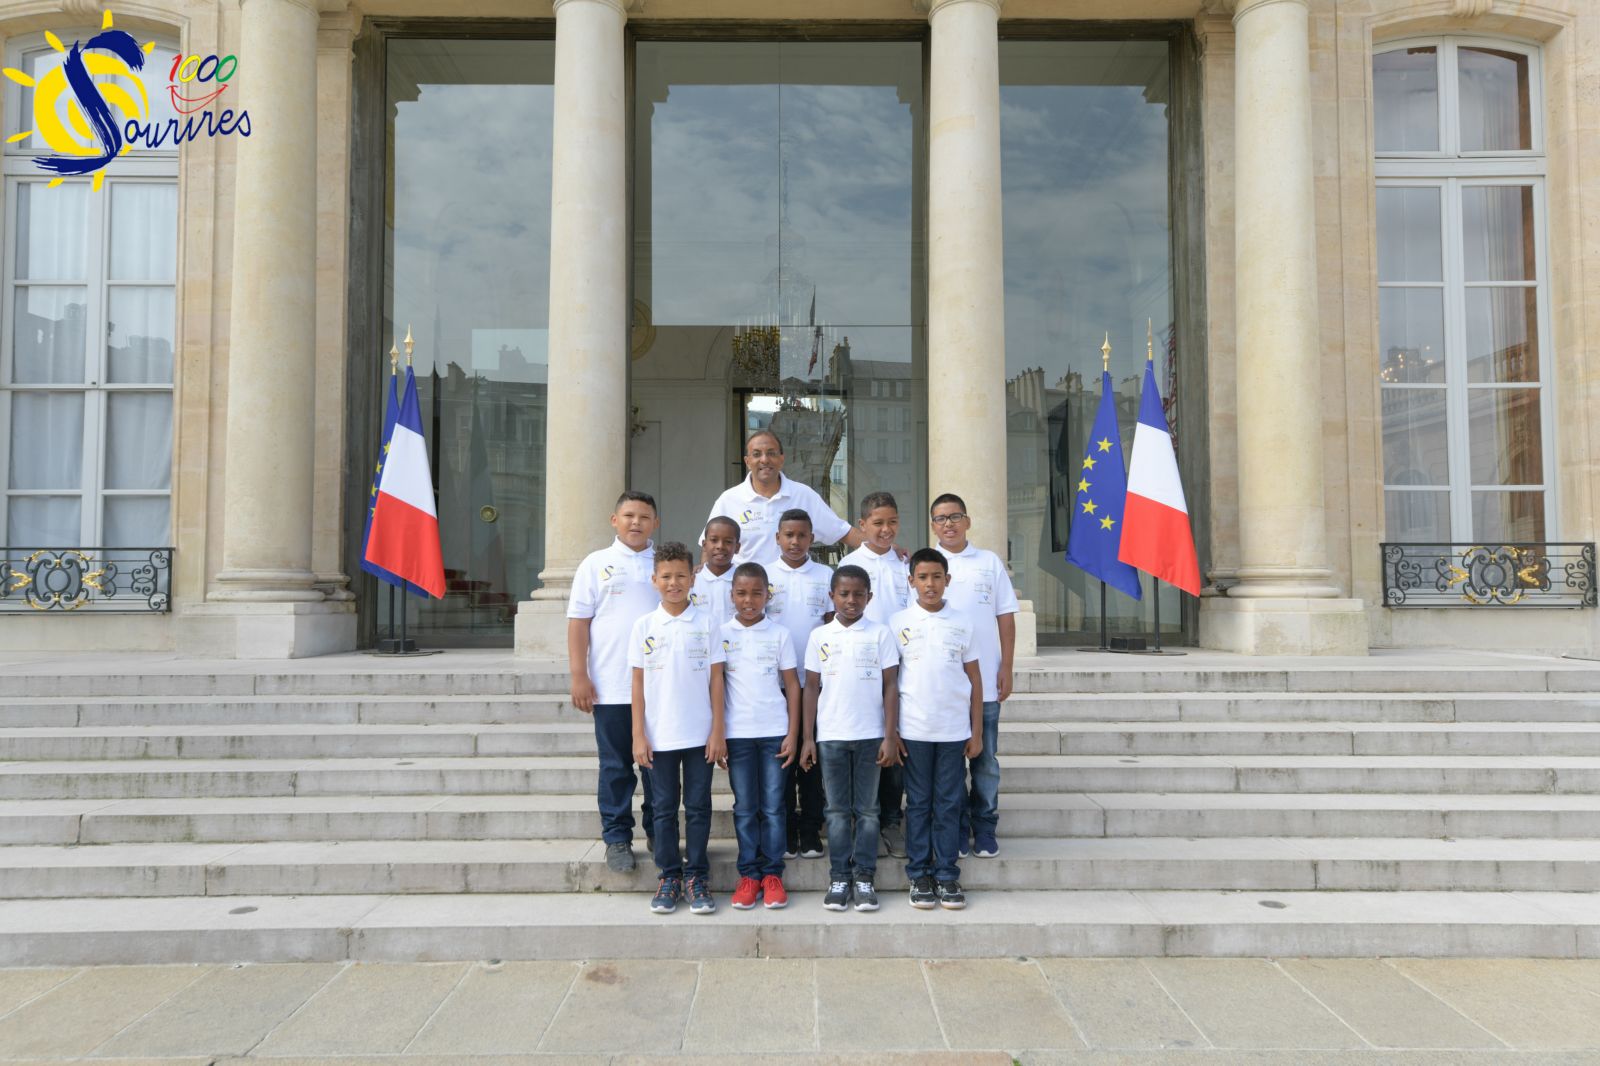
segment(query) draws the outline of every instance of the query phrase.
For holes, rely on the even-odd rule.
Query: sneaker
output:
[[[960,858],[968,858],[971,852],[971,840],[963,833],[961,839],[958,845],[958,854]]]
[[[799,853],[801,857],[811,859],[822,857],[824,850],[819,834],[813,833],[805,835],[802,839]]]
[[[647,854],[653,857],[655,853],[655,842],[653,836],[647,836],[646,841],[646,846]]]
[[[851,886],[848,881],[837,880],[831,882],[829,890],[825,896],[823,902],[824,908],[833,911],[846,911],[850,898]]]
[[[763,886],[752,877],[741,877],[736,886],[730,898],[730,905],[735,909],[744,910],[753,909]]]
[[[976,835],[974,853],[980,857],[989,858],[997,856],[999,850],[996,836],[991,832],[983,832]]]
[[[686,888],[690,906],[691,913],[698,914],[709,914],[714,912],[717,907],[705,877],[696,876],[688,879]]]
[[[870,880],[866,881],[859,880],[854,883],[854,906],[857,911],[875,911],[879,909],[879,901],[873,884]]]
[[[909,897],[911,906],[918,909],[933,909],[937,903],[937,896],[933,878],[924,876],[916,879],[911,883]]]
[[[764,903],[765,909],[781,909],[787,906],[788,900],[787,894],[781,878],[776,875],[768,875],[763,878],[760,885]]]
[[[901,858],[906,856],[904,835],[900,823],[881,825],[880,830],[880,842],[882,852],[886,855]]]
[[[629,842],[618,841],[607,844],[605,856],[608,869],[617,873],[628,873],[636,870],[636,861]]]
[[[678,902],[682,897],[682,885],[678,878],[672,877],[663,877],[659,880],[657,892],[651,901],[650,908],[654,913],[667,914],[674,912]]]
[[[791,860],[798,857],[800,849],[800,842],[798,836],[790,836],[787,839],[784,855],[785,860]]]
[[[966,905],[965,896],[958,881],[950,880],[939,882],[936,890],[939,905],[945,909],[956,910],[963,909]]]

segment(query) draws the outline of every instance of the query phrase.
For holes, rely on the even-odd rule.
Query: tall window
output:
[[[52,150],[36,135],[5,146],[0,172],[3,177],[3,265],[0,269],[0,468],[6,472],[0,519],[6,543],[13,547],[157,547],[171,544],[172,401],[177,235],[177,152],[134,149],[107,168],[101,189],[92,189],[90,178],[69,179],[54,188],[31,160]],[[4,62],[39,80],[61,63],[63,55],[40,36],[9,42]],[[6,85],[5,133],[34,129],[34,90]],[[147,61],[148,71],[166,71],[174,52],[158,46]],[[152,120],[164,122],[170,111],[151,90]],[[75,109],[69,93],[62,93],[58,106]]]
[[[1374,55],[1379,311],[1386,538],[1393,541],[1541,541],[1553,523],[1550,471],[1548,276],[1545,253],[1545,168],[1537,49],[1512,43],[1465,38],[1438,38],[1389,44]]]

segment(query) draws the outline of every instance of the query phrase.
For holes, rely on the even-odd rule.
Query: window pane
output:
[[[106,487],[110,489],[166,489],[170,486],[171,452],[171,411],[172,397],[170,393],[111,393],[107,397],[106,464]]]
[[[1522,491],[1518,492],[1476,492],[1472,493],[1473,535],[1474,540],[1498,543],[1511,542],[1542,542],[1545,538],[1545,501],[1543,492]]]
[[[1526,485],[1543,484],[1542,461],[1540,389],[1473,388],[1469,390],[1468,408],[1472,482],[1476,485]]]
[[[1460,47],[1458,53],[1462,150],[1469,151],[1530,150],[1532,146],[1528,56],[1519,53],[1474,47]]]
[[[149,281],[170,281],[175,279],[177,187],[175,183],[144,183],[116,182],[111,185],[111,238],[109,278],[113,280]]]
[[[1450,542],[1450,520],[1449,493],[1445,491],[1402,491],[1390,490],[1385,492],[1385,519],[1384,540],[1400,542]]]
[[[10,487],[14,489],[76,489],[81,487],[84,425],[84,395],[80,393],[25,393],[12,393],[10,473]]]
[[[1530,186],[1469,186],[1462,189],[1466,281],[1489,281],[1534,280],[1536,276],[1534,260],[1533,191]]]
[[[13,330],[14,351],[13,382],[19,384],[81,383],[85,381],[85,362],[87,291],[80,286],[29,286],[16,288]]]
[[[149,92],[150,113],[147,122],[163,129],[169,120],[178,116],[167,88],[170,84],[166,79],[176,53],[174,49],[158,46],[148,56],[145,66],[144,80]],[[180,87],[180,92],[191,97],[220,88],[222,83],[209,82],[200,90],[196,90],[196,82]],[[213,110],[231,106],[236,108],[237,101],[230,99],[238,90],[224,91],[215,103]],[[176,146],[169,136],[163,142],[163,149],[170,151]],[[135,142],[134,153],[152,151],[140,147],[142,142]]]
[[[1440,188],[1434,187],[1408,187],[1386,186],[1377,190],[1378,277],[1380,282],[1425,282],[1442,280]]]
[[[144,547],[162,547],[170,545],[170,497],[164,496],[109,496],[104,498],[104,516],[102,545],[109,548]]]
[[[1446,423],[1446,391],[1440,388],[1402,389],[1385,387],[1382,391],[1382,413],[1384,465],[1384,482],[1388,485],[1447,485],[1449,481]]]
[[[47,547],[59,548],[81,546],[80,498],[75,496],[14,496],[9,499],[7,541],[9,547],[33,549]]]
[[[1373,60],[1375,108],[1376,147],[1379,152],[1404,151],[1437,151],[1439,147],[1439,125],[1437,49],[1429,47],[1398,49],[1377,54]]]
[[[1383,288],[1379,290],[1380,324],[1381,378],[1386,383],[1442,383],[1445,379],[1443,331],[1443,289]]]
[[[108,288],[108,381],[115,383],[172,383],[175,316],[174,291],[171,287],[114,286]]]
[[[37,50],[24,53],[18,66],[37,83],[65,62],[66,54],[47,47],[42,47]],[[30,118],[34,113],[36,89],[7,84],[6,93],[17,92],[20,102],[18,114]],[[22,151],[35,153],[48,150],[42,138],[37,135],[14,147]],[[71,93],[63,93],[57,105],[61,119],[66,120],[66,101],[72,99]],[[30,120],[23,128],[34,129],[35,125]],[[8,150],[14,148],[8,145]]]
[[[1474,287],[1465,290],[1466,324],[1466,352],[1468,363],[1468,380],[1472,382],[1536,382],[1540,378],[1537,326],[1537,290],[1531,287],[1501,288]]]
[[[22,182],[18,186],[16,275],[17,279],[86,281],[88,236],[87,227],[89,184],[84,182],[73,182],[51,189],[41,182]]]

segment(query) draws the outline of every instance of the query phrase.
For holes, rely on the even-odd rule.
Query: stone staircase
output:
[[[1491,954],[1600,956],[1600,664],[1551,658],[1457,653],[1386,654],[1363,660],[1265,660],[1206,653],[1163,659],[1057,652],[1026,663],[1002,722],[1002,856],[963,862],[968,911],[920,913],[904,905],[901,862],[881,860],[882,912],[834,915],[820,909],[826,861],[794,860],[785,879],[796,894],[788,911],[655,916],[645,909],[650,863],[629,877],[609,873],[595,837],[593,736],[587,720],[568,707],[558,664],[525,665],[499,653],[458,653],[400,661],[348,655],[286,664],[210,663],[144,656],[9,661],[0,675],[0,963],[857,954],[928,956],[1032,954]],[[717,774],[712,849],[714,887],[724,896],[736,875],[726,775]]]

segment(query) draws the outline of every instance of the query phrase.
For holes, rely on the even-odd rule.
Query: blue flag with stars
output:
[[[1116,416],[1111,377],[1107,369],[1102,373],[1101,398],[1077,481],[1066,558],[1089,574],[1137,600],[1142,596],[1138,570],[1118,559],[1127,486],[1126,470]]]
[[[366,549],[370,538],[377,493],[395,424],[398,420],[400,404],[397,375],[391,372],[391,387],[385,407],[380,453],[370,485],[366,505],[366,516],[361,551],[361,568],[393,586],[418,595],[427,595],[426,591],[408,582],[384,568],[366,560]]]

